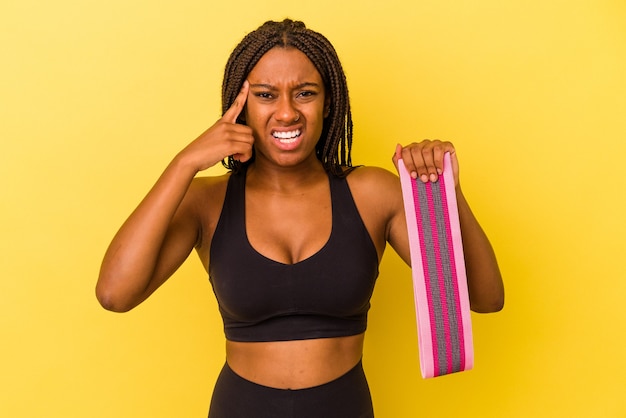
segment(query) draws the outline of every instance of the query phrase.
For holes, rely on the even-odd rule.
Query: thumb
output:
[[[450,160],[453,176],[455,187],[458,187],[460,183],[459,174],[459,165],[456,152],[453,151],[449,153],[450,155]]]
[[[399,144],[397,144],[396,147],[394,154],[392,158],[392,163],[393,161],[395,168],[396,166],[396,171],[398,168],[398,160],[401,159],[402,146]]]

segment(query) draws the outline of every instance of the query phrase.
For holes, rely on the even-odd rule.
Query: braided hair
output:
[[[339,176],[347,174],[341,167],[352,167],[351,154],[353,128],[346,77],[334,47],[323,35],[307,28],[303,22],[286,19],[281,22],[269,21],[265,23],[256,30],[247,34],[232,52],[226,65],[222,87],[222,114],[230,108],[248,75],[264,54],[274,47],[293,47],[304,53],[311,61],[320,74],[324,84],[326,94],[330,94],[330,111],[324,121],[321,135],[316,146],[316,155],[327,171]],[[253,161],[254,155],[252,159],[244,163],[239,162],[231,156],[222,163],[225,167],[236,172],[243,166]]]

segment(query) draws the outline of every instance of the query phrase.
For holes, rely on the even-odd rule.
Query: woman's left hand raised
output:
[[[424,140],[417,143],[412,143],[406,146],[397,145],[392,161],[397,169],[398,168],[397,161],[402,158],[407,170],[414,179],[418,178],[425,183],[429,181],[437,181],[439,175],[443,174],[444,154],[449,151],[454,177],[455,187],[459,187],[459,171],[458,162],[454,146],[451,142],[436,140]]]

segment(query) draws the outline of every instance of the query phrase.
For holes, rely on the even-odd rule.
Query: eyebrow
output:
[[[265,88],[269,90],[276,90],[278,89],[274,86],[270,84],[262,83],[258,83],[256,84],[252,84],[251,83],[250,88]],[[299,89],[307,87],[315,87],[319,88],[321,86],[317,83],[311,82],[304,82],[295,86],[295,89]]]

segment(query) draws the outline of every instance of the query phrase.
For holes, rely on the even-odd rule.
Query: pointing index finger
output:
[[[238,117],[241,113],[245,105],[247,99],[249,88],[249,81],[245,80],[240,91],[236,97],[233,103],[230,107],[224,114],[222,118],[227,122],[236,123]]]

